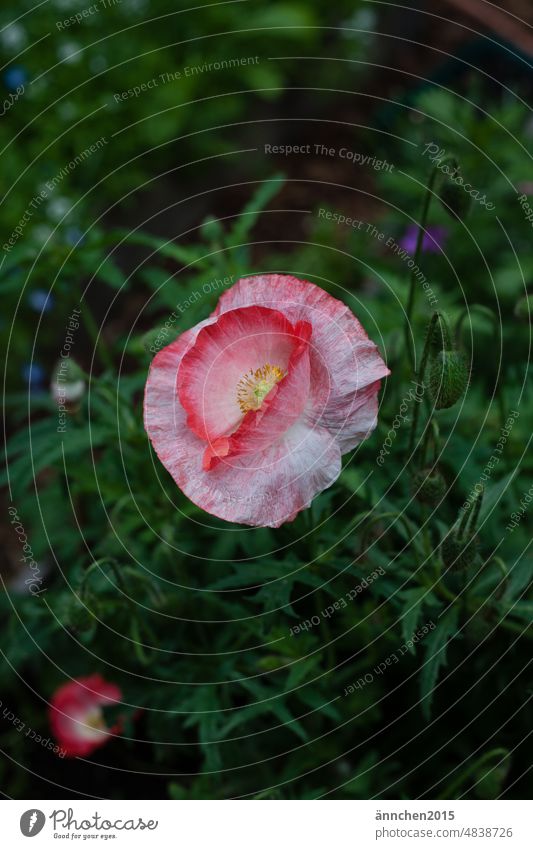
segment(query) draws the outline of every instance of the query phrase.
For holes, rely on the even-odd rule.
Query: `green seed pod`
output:
[[[465,391],[468,383],[468,371],[465,359],[459,352],[451,350],[449,351],[441,351],[434,359],[431,365],[429,377],[429,388],[436,409],[446,409],[452,406],[461,398]]]
[[[472,198],[463,185],[463,179],[459,167],[451,168],[451,174],[442,183],[439,192],[439,197],[442,205],[448,214],[454,219],[461,220],[466,217],[470,210],[472,205]]]
[[[452,528],[443,540],[440,547],[441,555],[445,567],[457,571],[461,571],[475,564],[478,559],[478,542],[476,534],[465,539],[459,536],[456,528]]]
[[[515,306],[514,313],[517,318],[526,322],[531,322],[531,318],[533,311],[533,295],[526,295],[517,302]]]
[[[449,351],[453,349],[452,335],[450,329],[449,319],[445,313],[438,311],[434,316],[428,328],[428,337],[427,339],[431,356],[435,356],[442,351]]]
[[[445,496],[447,489],[446,482],[441,472],[436,466],[432,468],[426,468],[415,471],[412,478],[412,488],[413,496],[421,503],[433,507],[437,506]]]

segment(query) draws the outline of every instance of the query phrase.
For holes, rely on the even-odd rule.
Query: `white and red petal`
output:
[[[311,334],[311,325],[306,322],[299,322],[293,329],[295,344],[286,368],[287,373],[281,381],[275,385],[264,399],[260,409],[247,412],[239,426],[227,439],[217,440],[218,445],[209,445],[206,451],[205,469],[210,469],[224,457],[228,463],[231,458],[248,454],[255,454],[264,450],[281,437],[301,416],[310,396],[310,374],[309,341]]]
[[[242,279],[222,294],[212,317],[220,316],[226,312],[253,303],[268,307],[276,304],[292,322],[307,321],[312,325],[311,365],[312,371],[311,380],[314,402],[310,417],[311,422],[319,422],[337,436],[342,453],[352,449],[375,428],[376,405],[372,404],[374,416],[370,417],[363,398],[367,400],[379,390],[381,379],[390,373],[376,347],[349,308],[343,303],[312,283],[288,275],[266,274]]]
[[[146,430],[159,457],[185,495],[204,510],[226,520],[251,525],[278,527],[310,504],[314,496],[334,482],[341,470],[341,454],[357,445],[375,428],[380,379],[389,373],[376,348],[349,309],[315,285],[281,274],[242,279],[223,295],[210,319],[184,334],[154,358],[146,385],[144,413]],[[277,353],[288,373],[264,397],[260,408],[243,413],[235,409],[235,386],[242,374],[273,360]],[[267,338],[266,349],[248,344],[253,335]],[[212,364],[225,356],[227,368],[216,372]],[[255,321],[251,334],[245,312]],[[285,336],[292,341],[283,348],[278,347]],[[249,362],[251,353],[263,361]]]
[[[233,432],[239,424],[243,415],[239,406],[237,392],[239,381],[248,373],[269,363],[286,372],[292,352],[299,340],[290,321],[278,310],[257,306],[250,306],[228,312],[209,325],[201,329],[192,345],[182,358],[178,386],[179,399],[187,414],[187,424],[201,438],[212,442]]]
[[[101,707],[119,702],[122,697],[120,689],[114,684],[107,682],[98,674],[72,680],[59,687],[53,695],[50,704],[49,713],[52,732],[58,744],[65,752],[68,757],[89,755],[97,748],[104,744],[111,735],[120,731],[120,723],[110,728],[105,727]]]
[[[293,519],[300,510],[309,505],[315,495],[332,484],[339,474],[341,466],[340,451],[335,439],[323,428],[308,426],[300,419],[275,443],[261,452],[222,460],[208,472],[201,466],[206,444],[187,427],[187,416],[177,396],[177,381],[180,364],[186,345],[181,337],[154,357],[146,385],[144,410],[146,429],[157,455],[184,493],[197,505],[208,512],[225,520],[256,526],[276,527]]]

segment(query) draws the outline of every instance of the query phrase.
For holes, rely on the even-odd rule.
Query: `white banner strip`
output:
[[[359,849],[370,847],[405,847],[409,849],[434,849],[452,847],[501,847],[505,849],[532,849],[533,839],[529,802],[523,801],[281,801],[143,801],[10,801],[2,802],[2,846],[8,848],[31,845],[35,848],[68,844],[127,847],[165,847],[240,849],[326,849],[332,846]],[[35,844],[27,843],[35,836]]]

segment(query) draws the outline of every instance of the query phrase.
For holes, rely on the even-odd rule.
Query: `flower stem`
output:
[[[83,308],[83,314],[85,322],[85,326],[90,336],[95,350],[97,350],[102,364],[104,368],[113,371],[113,362],[109,351],[100,332],[96,321],[91,310],[86,300],[84,301]]]
[[[423,386],[423,381],[431,347],[431,342],[433,337],[435,326],[441,315],[436,311],[432,316],[426,334],[424,347],[417,376],[417,383]],[[413,414],[408,447],[408,456],[410,456],[413,450],[418,426],[420,404],[416,404]]]
[[[434,193],[434,186],[439,170],[437,165],[431,171],[426,188],[420,220],[418,224],[418,229],[414,260],[414,264],[411,273],[408,297],[406,308],[405,329],[405,340],[406,346],[409,356],[411,366],[414,370],[415,362],[415,347],[411,348],[409,341],[409,334],[416,297],[416,276],[415,272],[418,267],[421,252],[428,218],[431,199]]]

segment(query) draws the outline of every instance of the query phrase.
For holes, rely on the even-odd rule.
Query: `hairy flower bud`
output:
[[[428,342],[430,355],[435,356],[442,351],[449,351],[453,349],[452,335],[450,329],[450,325],[448,317],[445,312],[440,312],[435,313],[431,322],[428,328]]]
[[[449,176],[442,182],[439,192],[439,197],[442,205],[448,214],[453,218],[460,220],[466,217],[472,206],[472,198],[466,189],[459,167],[456,163],[453,168],[449,169]]]
[[[446,568],[454,570],[462,570],[474,565],[479,560],[478,549],[478,540],[476,529],[480,513],[484,492],[481,485],[476,491],[473,500],[469,501],[462,513],[442,541],[440,550],[443,563]]]
[[[465,539],[459,536],[453,527],[443,540],[440,549],[443,562],[446,568],[454,570],[461,571],[475,564],[478,558],[478,543],[476,534]]]
[[[445,479],[439,469],[435,467],[424,468],[414,472],[412,480],[412,488],[413,496],[421,503],[433,507],[439,504],[445,496],[447,488]]]
[[[73,604],[68,614],[68,627],[74,632],[79,634],[92,635],[96,626],[95,616],[89,608],[80,603],[75,605]]]
[[[472,206],[472,199],[465,189],[452,181],[443,184],[440,190],[439,195],[442,204],[451,217],[461,220],[466,217]]]
[[[455,350],[439,352],[432,362],[429,377],[429,388],[436,409],[446,409],[452,406],[461,398],[465,391],[468,383],[468,370],[464,356]]]

